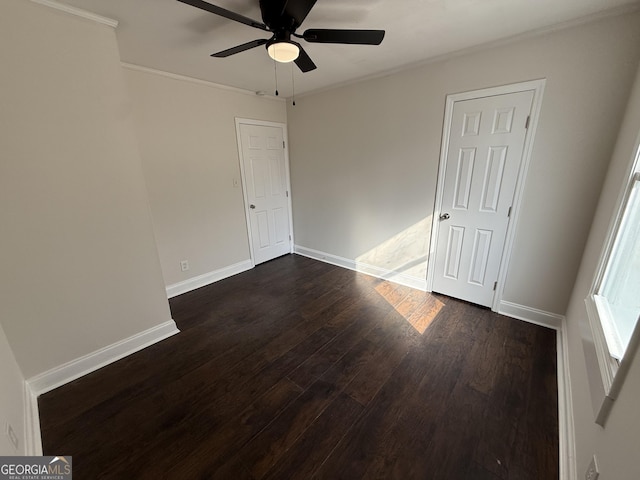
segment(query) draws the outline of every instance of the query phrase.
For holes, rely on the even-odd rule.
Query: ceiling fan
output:
[[[308,29],[301,35],[295,33],[314,6],[317,0],[259,0],[263,24],[252,19],[201,0],[178,0],[178,1],[267,32],[272,34],[271,38],[254,40],[210,55],[219,58],[227,57],[265,44],[270,57],[279,62],[287,63],[293,61],[303,73],[317,68],[314,63],[299,43],[291,39],[291,37],[299,38],[311,43],[356,44],[367,45],[380,45],[385,35],[385,30]]]

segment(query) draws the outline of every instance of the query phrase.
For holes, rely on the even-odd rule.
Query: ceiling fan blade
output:
[[[209,3],[202,0],[178,0],[178,1],[209,12],[219,15],[228,19],[236,21],[252,27],[267,31],[269,31],[266,25],[252,19]]]
[[[303,33],[303,38],[310,43],[326,43],[349,44],[375,45],[379,45],[382,41],[385,35],[385,30],[347,30],[325,29],[308,29]]]
[[[311,59],[301,45],[295,42],[291,42],[298,46],[300,50],[299,55],[296,60],[294,60],[295,63],[302,72],[305,73],[313,70],[317,68],[313,61]]]
[[[268,39],[258,39],[253,41],[240,45],[218,52],[211,55],[212,57],[221,58],[227,57],[236,54],[256,47],[267,43]]]
[[[296,21],[295,29],[296,28],[301,25],[315,4],[317,0],[287,0],[287,1],[284,7],[284,13],[289,16],[294,18]]]

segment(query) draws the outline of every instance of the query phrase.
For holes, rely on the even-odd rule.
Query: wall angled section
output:
[[[24,377],[29,378],[171,320],[154,238],[141,164],[133,129],[131,110],[123,79],[115,33],[111,27],[25,0],[4,0],[0,5],[0,56],[3,60],[0,121],[0,222],[3,226],[0,268],[0,320]]]
[[[637,462],[637,433],[640,428],[640,420],[637,414],[637,404],[640,397],[640,356],[636,354],[632,360],[621,390],[613,403],[603,428],[595,424],[595,419],[605,400],[605,389],[595,349],[593,331],[588,319],[585,302],[597,273],[599,259],[606,244],[608,232],[629,177],[630,170],[640,141],[640,69],[638,69],[632,92],[628,100],[626,112],[607,173],[573,293],[567,313],[567,328],[575,426],[577,472],[580,476],[586,469],[592,455],[596,454],[602,478],[613,478],[623,480],[632,480],[640,477],[640,468]]]

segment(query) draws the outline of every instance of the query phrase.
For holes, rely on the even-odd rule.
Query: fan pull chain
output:
[[[275,59],[274,60],[274,68],[275,86],[275,96],[277,96],[279,95],[278,88],[277,69],[277,65]]]
[[[295,98],[295,91],[294,72],[293,63],[291,63],[291,72],[292,92],[292,103],[294,107],[296,105]]]

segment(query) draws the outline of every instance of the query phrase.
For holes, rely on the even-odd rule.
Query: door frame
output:
[[[508,267],[511,256],[515,233],[520,213],[520,209],[526,177],[528,172],[542,101],[546,80],[545,78],[523,82],[447,95],[446,99],[441,148],[436,189],[436,195],[432,220],[428,260],[426,285],[427,291],[432,292],[435,272],[435,253],[440,222],[437,221],[441,212],[449,144],[454,104],[461,101],[528,91],[534,91],[528,129],[525,136],[522,156],[516,183],[510,218],[507,227],[505,242],[500,262],[497,283],[492,303],[491,310],[497,312],[501,304]]]
[[[251,268],[255,268],[255,257],[253,247],[253,240],[249,209],[248,194],[246,187],[246,181],[242,145],[241,130],[240,132],[241,125],[265,126],[270,127],[281,128],[283,133],[284,147],[285,174],[286,188],[288,193],[287,200],[287,204],[289,219],[289,228],[290,234],[289,249],[289,253],[293,253],[294,237],[293,229],[292,200],[290,177],[289,156],[288,149],[289,143],[287,133],[287,124],[285,123],[267,121],[235,117],[236,133],[241,180],[241,185],[243,193],[243,199],[247,229],[249,249],[250,253]]]

